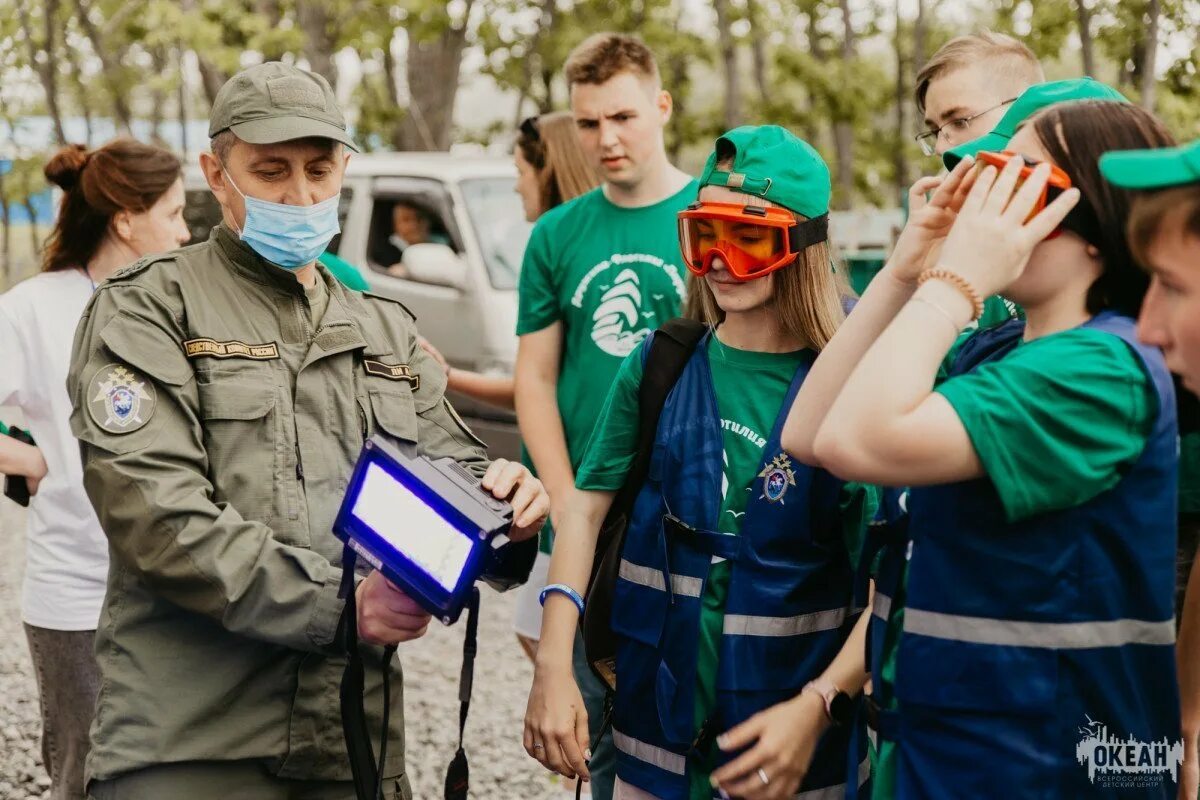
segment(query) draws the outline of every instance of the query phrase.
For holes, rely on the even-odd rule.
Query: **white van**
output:
[[[339,210],[342,232],[327,248],[359,269],[374,292],[400,300],[418,317],[418,329],[455,367],[493,374],[512,375],[516,352],[517,280],[531,226],[524,218],[521,202],[514,190],[516,171],[510,158],[434,153],[355,154],[349,162]],[[488,443],[493,457],[517,458],[519,439],[513,413],[457,395],[451,399],[479,437]],[[219,210],[197,166],[185,170],[186,218],[195,241],[205,240],[219,218]],[[429,225],[434,243],[406,246],[399,264],[387,264],[397,252],[389,241],[393,234],[393,209],[398,205],[420,208]]]

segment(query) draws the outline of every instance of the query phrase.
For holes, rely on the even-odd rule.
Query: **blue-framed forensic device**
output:
[[[502,590],[524,581],[536,552],[536,540],[500,546],[513,521],[512,506],[482,489],[478,480],[451,458],[433,459],[417,454],[415,449],[397,445],[376,435],[365,442],[333,528],[336,535],[445,625],[454,624],[467,604],[475,580],[482,578]]]

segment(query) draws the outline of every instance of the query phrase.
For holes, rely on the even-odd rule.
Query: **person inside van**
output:
[[[373,255],[373,260],[385,267],[385,271],[397,277],[409,277],[402,262],[403,252],[412,244],[434,243],[449,246],[451,241],[445,234],[437,230],[438,226],[435,214],[415,201],[403,199],[395,202],[392,208],[392,231],[387,238],[378,244]]]

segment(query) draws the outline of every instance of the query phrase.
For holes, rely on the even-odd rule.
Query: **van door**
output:
[[[413,244],[435,244],[447,247],[468,265],[465,241],[456,221],[452,196],[443,182],[435,179],[412,177],[380,177],[373,182],[371,216],[366,249],[367,279],[374,292],[400,300],[417,316],[419,331],[456,366],[472,369],[480,362],[483,346],[483,328],[476,305],[479,294],[476,275],[469,269],[460,270],[460,280],[444,282],[411,275],[404,262],[404,251]]]

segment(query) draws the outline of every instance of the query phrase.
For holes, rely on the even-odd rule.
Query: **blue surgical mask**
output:
[[[239,189],[226,172],[226,178],[245,202],[246,217],[239,235],[255,252],[268,261],[284,269],[297,270],[315,261],[325,250],[332,238],[341,231],[338,216],[339,194],[312,206],[303,206],[275,203],[247,196]]]

